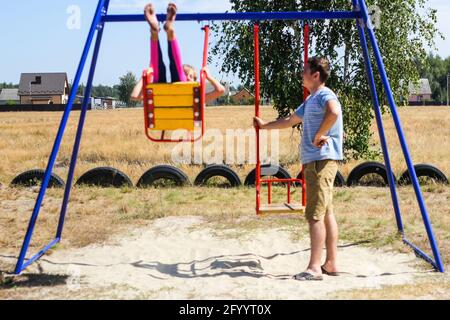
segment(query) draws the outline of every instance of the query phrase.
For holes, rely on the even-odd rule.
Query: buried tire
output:
[[[137,184],[138,188],[154,187],[156,186],[160,187],[179,186],[184,186],[190,184],[188,176],[184,172],[177,168],[172,166],[165,165],[161,165],[150,169],[140,178]]]
[[[345,177],[338,171],[335,178],[334,183],[334,187],[342,187],[346,186],[346,184]],[[302,172],[300,172],[297,177],[297,179],[302,179]],[[302,183],[295,183],[295,186],[300,187],[302,186]]]
[[[237,173],[227,166],[223,165],[211,165],[202,170],[199,174],[195,180],[194,185],[199,186],[206,186],[211,179],[216,177],[220,177],[225,178],[228,182],[228,184],[221,184],[221,186],[226,187],[239,187],[242,183]]]
[[[388,185],[387,171],[385,165],[377,162],[367,162],[359,165],[353,169],[349,175],[347,180],[347,184],[349,187],[356,186],[375,186],[384,187]]]
[[[40,185],[42,182],[45,174],[45,170],[37,169],[33,169],[35,170],[30,170],[22,173],[15,177],[12,181],[11,186],[31,187]],[[49,183],[48,188],[64,188],[65,183],[60,177],[53,173],[52,174]]]
[[[427,178],[432,180],[437,183],[448,184],[449,182],[447,178],[444,173],[437,168],[431,165],[425,164],[419,164],[414,166],[416,174],[418,178],[420,183]],[[408,169],[402,175],[399,180],[399,185],[403,186],[412,184],[412,180]]]
[[[277,165],[265,165],[261,166],[261,177],[266,177],[271,176],[275,177],[279,179],[291,179],[291,177],[289,173],[282,167]],[[256,180],[256,168],[255,168],[248,174],[244,182],[245,186],[255,186]]]
[[[117,188],[126,187],[132,187],[133,183],[128,176],[119,170],[109,167],[102,167],[98,168],[95,168],[89,171],[84,174],[77,180],[76,185],[79,186],[86,185],[84,186],[89,186],[106,187],[104,188],[113,187]]]

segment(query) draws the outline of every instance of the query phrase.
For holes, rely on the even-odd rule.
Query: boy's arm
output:
[[[303,119],[299,117],[296,113],[294,113],[288,117],[280,119],[270,122],[266,122],[258,117],[254,117],[254,126],[260,129],[266,130],[283,129],[291,128],[301,123],[302,123]]]
[[[206,102],[210,102],[215,100],[221,97],[225,93],[225,89],[223,85],[213,77],[211,75],[208,68],[204,68],[201,72],[205,72],[206,79],[213,85],[214,89],[214,91],[209,93],[206,93]]]
[[[341,114],[341,110],[336,100],[331,100],[326,103],[325,108],[326,109],[324,119],[314,139],[313,144],[317,147],[321,147],[326,144],[329,138],[326,134],[327,134],[334,125],[338,119],[340,114]]]

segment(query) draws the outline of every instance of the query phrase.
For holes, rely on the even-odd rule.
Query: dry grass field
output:
[[[206,188],[136,189],[83,188],[74,188],[62,244],[55,249],[81,248],[91,244],[106,243],[112,235],[126,233],[135,227],[146,226],[148,222],[158,218],[172,216],[203,216],[208,224],[218,230],[230,230],[233,237],[237,238],[257,230],[279,227],[287,228],[296,239],[304,238],[307,234],[306,225],[293,218],[257,220],[254,213],[254,189],[243,187],[235,189]],[[0,113],[0,192],[0,255],[5,258],[14,256],[19,249],[36,196],[36,189],[9,188],[9,182],[18,174],[29,169],[45,168],[61,116],[57,113]],[[112,111],[93,111],[89,113],[75,177],[95,167],[110,166],[124,171],[135,183],[145,171],[158,164],[171,164],[171,145],[155,144],[146,140],[143,131],[142,110],[116,110]],[[359,187],[335,189],[336,210],[341,228],[342,239],[350,242],[363,242],[365,246],[390,250],[394,252],[408,252],[398,237],[388,188]],[[450,177],[450,110],[444,107],[428,108],[401,108],[400,114],[414,162],[433,164]],[[450,186],[428,185],[422,188],[446,266],[450,266]],[[403,291],[409,297],[450,298],[450,280],[445,277],[441,279],[425,279],[413,286],[392,286],[368,293],[363,291],[336,292],[335,298],[401,298]],[[221,129],[250,129],[253,112],[252,107],[226,107],[207,110],[207,127]],[[413,242],[430,251],[412,187],[401,187],[399,194],[407,232]],[[52,237],[55,230],[62,190],[49,190],[31,247],[34,251]],[[299,133],[287,130],[280,133],[280,161],[293,176],[299,172],[298,155]],[[54,171],[66,180],[78,115],[74,112]],[[395,174],[400,175],[406,168],[390,115],[385,115],[385,123]],[[33,286],[33,280],[26,280],[26,285],[8,286],[0,292],[0,298],[39,297],[39,286]],[[179,165],[193,181],[201,166]],[[341,166],[340,170],[345,177],[360,162],[350,161]],[[234,167],[243,180],[253,166]],[[0,262],[0,271],[12,271],[12,259]],[[276,113],[267,106],[262,112],[265,119],[275,118]],[[277,188],[275,192],[278,198],[284,197],[285,189]],[[376,133],[373,143],[379,143]],[[426,270],[428,265],[418,262]]]
[[[79,160],[75,176],[79,176],[88,170],[100,166],[111,166],[121,170],[131,177],[134,183],[147,170],[157,164],[168,164],[172,162],[171,151],[174,146],[170,144],[155,144],[145,138],[143,128],[143,112],[139,109],[133,110],[93,111],[88,114]],[[0,113],[0,147],[2,158],[0,165],[0,182],[7,184],[18,174],[26,170],[36,168],[45,169],[62,114],[56,113]],[[450,111],[446,108],[427,108],[415,107],[401,110],[401,116],[407,140],[415,163],[427,163],[434,164],[450,177],[449,138]],[[254,112],[252,107],[224,107],[215,109],[209,108],[206,115],[208,129],[220,129],[224,134],[226,129],[249,129]],[[280,162],[287,167],[292,175],[299,172],[298,153],[299,133],[293,130],[280,131]],[[68,168],[79,113],[74,112],[71,117],[54,172],[65,179]],[[400,175],[406,167],[390,115],[385,115],[385,126],[390,145],[391,158],[396,175]],[[193,179],[201,169],[194,166],[179,166]],[[346,176],[358,163],[351,160],[339,169]],[[262,116],[267,119],[276,118],[276,113],[270,106],[262,110]],[[239,172],[244,178],[250,167],[244,167]],[[374,134],[374,143],[378,143],[378,135]]]

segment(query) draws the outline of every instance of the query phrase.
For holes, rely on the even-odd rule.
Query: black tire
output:
[[[33,169],[35,170],[30,170],[20,174],[13,179],[11,183],[11,186],[31,187],[40,185],[42,182],[45,174],[45,170],[37,169]],[[65,186],[65,182],[58,176],[56,174],[52,173],[49,183],[49,188],[62,188]]]
[[[223,165],[212,165],[207,167],[199,173],[195,180],[194,185],[199,186],[205,186],[210,179],[214,177],[222,177],[226,179],[229,183],[231,187],[238,187],[242,185],[242,183],[237,173],[227,166]]]
[[[431,165],[425,164],[419,164],[414,166],[416,174],[418,178],[425,177],[430,178],[434,180],[439,183],[449,184],[448,179],[444,173],[437,168]],[[399,180],[399,185],[405,186],[406,185],[411,185],[412,181],[408,169],[402,175]]]
[[[184,172],[177,168],[172,166],[164,165],[160,165],[162,166],[157,166],[152,168],[145,173],[139,180],[137,184],[137,188],[143,188],[156,186],[156,182],[159,180],[168,180],[173,183],[177,186],[182,186],[190,184],[188,176]]]
[[[334,187],[342,187],[346,186],[346,182],[345,178],[340,171],[338,171],[334,182]]]
[[[338,171],[336,176],[335,179],[334,183],[334,187],[342,187],[346,186],[346,184],[345,177]],[[297,177],[297,179],[301,179],[302,177],[302,172],[300,172]],[[295,186],[297,187],[301,187],[302,185],[302,183],[296,183]]]
[[[112,187],[116,188],[127,187],[133,187],[133,183],[128,176],[119,170],[109,167],[98,167],[100,168],[95,168],[85,173],[77,180],[76,185],[79,186],[94,186],[108,188]]]
[[[279,179],[291,179],[290,175],[283,167],[274,165],[263,165],[261,168],[261,177],[273,176]],[[255,168],[248,174],[244,182],[245,186],[255,186],[256,178],[256,168]]]
[[[354,186],[361,185],[361,181],[363,177],[370,174],[374,174],[380,176],[384,182],[382,183],[375,184],[375,180],[373,183],[377,186],[385,187],[389,185],[388,181],[387,172],[385,165],[377,162],[367,162],[359,165],[352,170],[348,177],[347,181],[347,185],[350,187]]]

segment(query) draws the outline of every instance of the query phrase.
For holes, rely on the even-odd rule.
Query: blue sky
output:
[[[18,83],[21,72],[68,72],[69,79],[73,79],[96,4],[96,0],[42,0],[38,1],[22,0],[11,1],[1,0],[0,25],[2,46],[0,64],[0,81]],[[138,76],[144,67],[149,65],[149,32],[143,23],[120,24],[107,24],[95,79],[95,84],[116,84],[120,76],[130,70]],[[201,62],[202,46],[203,37],[200,24],[191,22],[178,22],[177,27],[178,36],[182,49],[184,62],[199,67]],[[181,12],[223,12],[231,8],[228,0],[176,0]],[[439,10],[438,28],[450,38],[450,4],[448,0],[429,0],[428,5]],[[140,13],[146,1],[138,0],[111,0],[110,13]],[[69,29],[66,24],[70,15],[67,11],[72,4],[81,8],[81,27],[77,29]],[[437,53],[444,57],[450,56],[450,40],[437,40]],[[158,12],[164,12],[169,0],[154,0]],[[226,75],[220,75],[214,66],[211,67],[213,74],[221,80],[227,80]],[[166,49],[164,41],[162,41],[164,53]],[[86,76],[82,79],[85,83]]]

